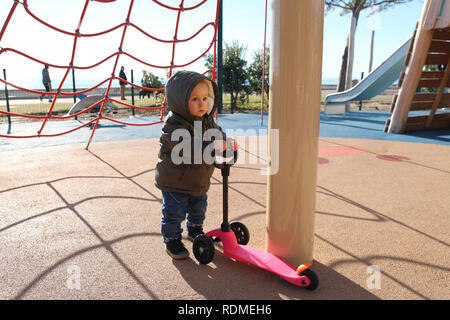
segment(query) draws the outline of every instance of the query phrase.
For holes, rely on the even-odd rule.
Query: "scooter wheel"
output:
[[[193,252],[195,257],[199,262],[201,264],[207,264],[213,260],[215,252],[214,244],[210,237],[209,237],[205,235],[199,235],[194,239],[193,244]]]
[[[300,273],[300,276],[306,276],[310,280],[310,284],[309,285],[304,287],[306,289],[311,291],[315,290],[318,286],[319,284],[319,280],[317,276],[314,271],[310,270],[311,269],[307,269]]]
[[[248,229],[243,223],[236,221],[230,223],[230,227],[234,234],[235,234],[238,244],[244,245],[248,244],[250,238],[250,234]]]

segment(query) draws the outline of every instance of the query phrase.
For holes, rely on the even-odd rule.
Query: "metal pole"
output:
[[[5,94],[6,104],[7,112],[10,112],[10,108],[9,101],[8,91],[6,83],[5,84],[5,90],[4,88]],[[11,130],[11,117],[8,113],[7,118],[8,116],[8,127],[7,134],[10,134]],[[4,80],[6,81],[6,69],[3,69]]]
[[[72,76],[73,88],[73,92],[75,93],[76,92],[75,77],[75,72],[73,66],[72,69]],[[76,96],[74,95],[73,98],[74,105],[76,102]],[[75,120],[77,120],[77,116],[75,116]]]
[[[234,81],[234,75],[233,70],[229,70],[231,71],[231,88],[230,86],[231,94],[231,103],[230,108],[232,115],[234,110],[233,107],[233,95],[234,91],[233,93]],[[238,97],[234,98],[237,99],[237,98]]]
[[[229,232],[230,230],[228,211],[228,179],[230,171],[230,166],[226,164],[224,164],[224,166],[221,171],[222,176],[223,180],[222,185],[223,183],[223,222],[221,226],[221,230],[224,232]]]
[[[134,87],[132,84],[131,88],[132,102],[133,107],[135,105],[134,94]],[[134,78],[133,69],[131,69],[131,83],[134,84]],[[132,114],[134,117],[135,113],[135,110],[136,109],[132,108]]]
[[[217,60],[217,79],[219,95],[218,104],[218,113],[222,113],[223,101],[223,0],[220,0],[219,3],[218,29]]]
[[[75,93],[76,92],[75,77],[75,72],[73,67],[72,70],[72,76],[73,88],[73,92]],[[76,96],[74,95],[73,98],[74,103],[76,103]]]
[[[359,109],[360,112],[362,109],[363,102],[364,101],[360,100]],[[363,80],[364,76],[364,72],[361,72],[361,82]]]

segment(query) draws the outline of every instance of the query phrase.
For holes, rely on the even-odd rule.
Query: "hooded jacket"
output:
[[[213,128],[219,129],[224,141],[226,137],[222,130],[213,120],[213,115],[218,103],[218,89],[216,84],[204,75],[195,72],[187,71],[179,71],[168,80],[165,91],[169,112],[164,123],[160,140],[160,149],[156,168],[155,181],[155,186],[164,191],[173,192],[178,192],[195,196],[199,196],[207,192],[210,186],[210,179],[214,170],[214,165],[206,164],[202,156],[201,163],[196,164],[193,159],[194,147],[194,139],[191,139],[191,163],[183,163],[177,164],[173,162],[171,157],[173,148],[182,141],[172,141],[172,135],[176,129],[185,129],[189,131],[190,137],[194,138],[194,122],[198,121],[198,126],[201,122],[202,133],[202,137],[206,130]],[[189,110],[189,98],[195,86],[203,80],[207,80],[209,89],[209,105],[208,112],[202,117],[197,117],[191,114]],[[210,142],[202,142],[202,155],[204,149]]]

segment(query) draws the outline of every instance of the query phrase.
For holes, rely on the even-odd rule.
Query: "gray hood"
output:
[[[201,120],[202,118],[191,115],[190,113],[188,104],[191,93],[197,84],[203,80],[207,80],[209,84],[209,106],[208,113],[202,117],[207,117],[213,115],[218,103],[218,88],[215,82],[203,75],[196,72],[188,71],[179,71],[168,80],[165,91],[169,111],[179,115],[186,120],[190,122],[197,120]]]

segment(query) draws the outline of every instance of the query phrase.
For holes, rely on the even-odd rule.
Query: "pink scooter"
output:
[[[223,246],[223,251],[225,255],[238,261],[249,263],[278,275],[289,282],[309,290],[314,290],[318,287],[319,281],[317,276],[313,271],[309,269],[310,264],[306,264],[296,267],[274,255],[268,252],[259,249],[246,246],[249,241],[250,236],[247,228],[243,223],[235,221],[228,224],[228,179],[230,171],[230,167],[234,164],[237,158],[237,151],[234,151],[233,159],[219,163],[215,163],[215,166],[221,170],[223,181],[223,221],[221,227],[196,237],[193,242],[193,253],[197,260],[202,264],[207,264],[213,260],[215,252],[214,242],[222,242]]]

